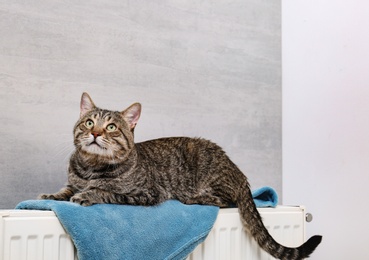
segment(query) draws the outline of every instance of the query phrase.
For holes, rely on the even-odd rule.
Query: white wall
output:
[[[305,204],[315,217],[314,221],[308,225],[308,235],[323,234],[323,242],[311,259],[324,260],[328,259],[343,260],[352,259],[363,260],[369,257],[368,237],[369,233],[369,208],[366,203],[369,196],[369,35],[369,2],[364,0],[345,1],[341,0],[313,1],[309,0],[282,0],[282,40],[283,94],[283,192],[284,204]]]
[[[152,0],[148,1],[94,0],[41,0],[37,1],[1,0],[0,6],[0,208],[12,208],[21,200],[35,198],[40,192],[52,192],[64,185],[69,154],[73,150],[72,139],[72,128],[79,115],[79,102],[82,91],[88,91],[97,105],[106,108],[121,110],[137,100],[143,104],[142,116],[135,132],[137,141],[168,136],[198,136],[210,139],[220,144],[235,162],[249,177],[253,187],[271,185],[281,192],[281,91],[280,0],[267,0],[195,1],[184,0],[172,1]]]

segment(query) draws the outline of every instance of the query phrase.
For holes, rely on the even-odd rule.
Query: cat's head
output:
[[[86,155],[97,156],[105,160],[110,160],[115,161],[124,158],[134,145],[134,129],[140,116],[141,110],[141,105],[137,102],[121,112],[102,109],[96,107],[89,95],[87,93],[83,93],[81,98],[80,109],[80,118],[77,122],[74,128],[74,143],[77,149]]]

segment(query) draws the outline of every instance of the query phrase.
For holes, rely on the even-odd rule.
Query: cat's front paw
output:
[[[55,196],[52,194],[41,194],[39,195],[38,195],[37,199],[42,200],[56,200]]]
[[[74,203],[76,203],[82,206],[90,206],[94,204],[87,198],[87,197],[80,193],[78,194],[77,194],[72,197],[71,197],[70,201]]]

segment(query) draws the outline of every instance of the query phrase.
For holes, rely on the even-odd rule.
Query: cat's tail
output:
[[[262,221],[262,219],[253,201],[251,191],[248,183],[246,179],[238,193],[237,204],[244,225],[260,246],[262,248],[267,252],[274,257],[278,259],[287,260],[298,260],[306,258],[311,254],[320,243],[323,237],[317,235],[312,237],[303,244],[296,248],[292,248],[286,247],[280,244],[274,240],[267,230]]]

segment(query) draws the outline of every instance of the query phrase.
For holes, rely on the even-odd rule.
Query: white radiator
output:
[[[0,210],[0,260],[72,260],[77,259],[75,249],[72,242],[53,212],[49,211],[7,210]],[[212,230],[205,241],[194,250],[187,260],[261,260],[274,259],[264,252],[263,252],[249,236],[244,232],[237,209],[220,209],[217,219]],[[280,206],[274,209],[268,208],[258,209],[263,218],[264,223],[273,237],[282,244],[293,247],[298,246],[304,242],[305,236],[305,211],[304,207],[288,207]]]

